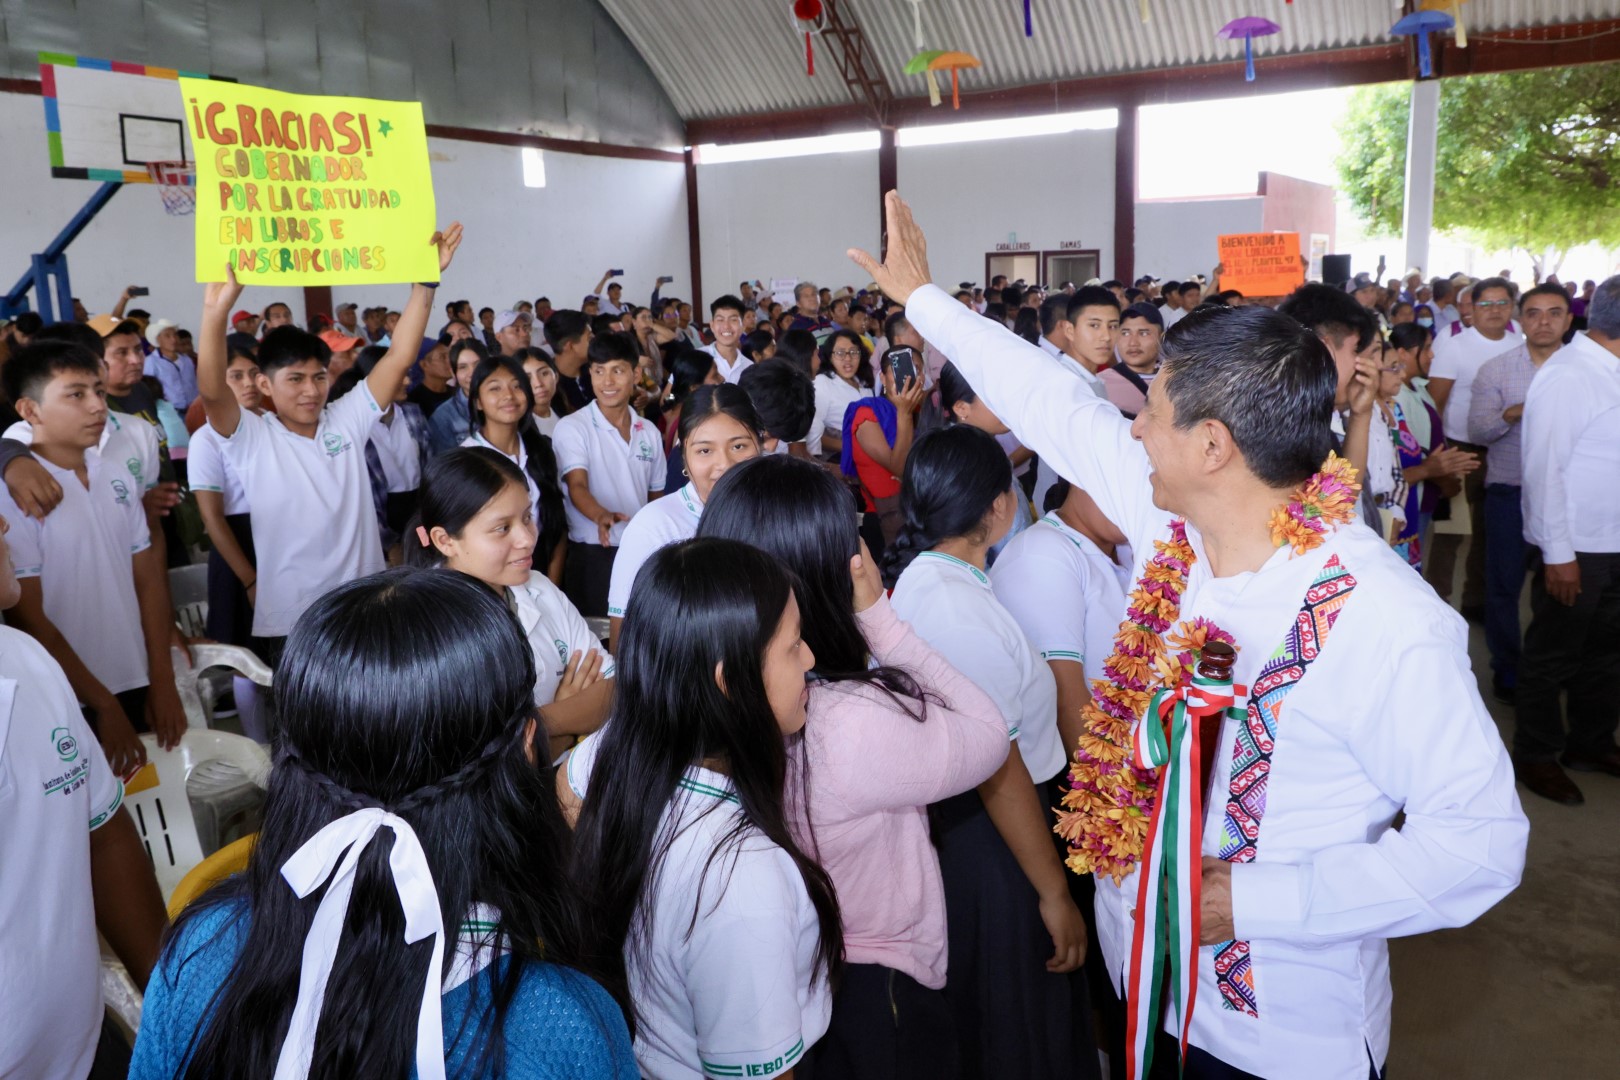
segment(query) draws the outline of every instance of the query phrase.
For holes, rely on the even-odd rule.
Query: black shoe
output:
[[[1560,760],[1564,767],[1573,771],[1603,773],[1620,778],[1620,750],[1612,750],[1597,756],[1582,755],[1565,752]]]
[[[1517,780],[1533,793],[1563,805],[1574,806],[1584,804],[1584,797],[1580,790],[1557,763],[1552,761],[1532,762],[1522,762],[1515,760],[1514,765]]]
[[[1516,706],[1516,686],[1505,684],[1500,676],[1495,676],[1492,683],[1493,695],[1498,703],[1508,706]]]

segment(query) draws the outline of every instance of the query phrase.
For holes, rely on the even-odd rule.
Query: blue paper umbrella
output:
[[[1233,20],[1221,28],[1217,35],[1220,39],[1233,40],[1241,38],[1244,42],[1246,67],[1245,72],[1245,80],[1251,82],[1256,79],[1252,41],[1254,37],[1274,35],[1280,31],[1279,25],[1264,18],[1251,16]]]
[[[1451,30],[1456,22],[1451,15],[1444,12],[1428,10],[1419,10],[1402,17],[1391,29],[1391,33],[1400,36],[1415,36],[1417,40],[1420,78],[1429,78],[1432,74],[1432,53],[1428,35],[1432,32]]]

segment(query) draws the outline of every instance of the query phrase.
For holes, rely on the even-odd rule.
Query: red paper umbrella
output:
[[[823,6],[820,0],[794,0],[792,7],[793,16],[800,31],[804,34],[807,75],[815,75],[812,36],[823,28]]]

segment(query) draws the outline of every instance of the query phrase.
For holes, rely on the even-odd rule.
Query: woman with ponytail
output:
[[[566,780],[583,798],[576,838],[576,874],[590,918],[585,952],[600,964],[623,964],[634,1007],[635,1053],[643,1075],[657,1079],[789,1075],[826,1030],[844,950],[838,905],[829,875],[800,847],[788,827],[784,795],[789,747],[800,743],[806,716],[806,676],[817,660],[801,637],[800,610],[790,578],[777,562],[753,547],[729,540],[695,539],[663,547],[643,567],[625,617],[613,717],[603,729],[569,754]]]
[[[504,1078],[635,1077],[626,1022],[582,952],[581,907],[565,882],[569,837],[551,787],[551,769],[536,755],[532,656],[500,596],[463,574],[400,569],[346,583],[319,599],[291,629],[273,693],[279,724],[262,827],[245,872],[216,886],[180,914],[150,985],[130,1076],[136,1080],[262,1080],[266,1078]]]
[[[1000,769],[976,789],[933,805],[933,824],[945,888],[950,976],[946,989],[963,1052],[964,1075],[1027,1078],[1095,1076],[1097,1061],[1089,1030],[1083,981],[1066,978],[1084,961],[1087,931],[1053,838],[1049,808],[1060,800],[1054,783],[1067,761],[1057,725],[1055,680],[1007,609],[996,598],[986,572],[988,549],[1007,534],[1014,511],[1010,462],[992,436],[977,428],[959,424],[928,434],[911,449],[900,492],[903,524],[884,564],[895,611],[998,705],[1014,745]]]
[[[939,380],[940,403],[947,425],[962,424],[977,428],[993,436],[1009,435],[1009,430],[978,396],[953,363],[947,362],[941,370]],[[1015,510],[1008,533],[990,549],[986,561],[991,567],[1010,541],[1034,522],[1031,506],[1015,476],[1011,489]]]

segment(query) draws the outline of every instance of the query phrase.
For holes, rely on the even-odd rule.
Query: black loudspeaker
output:
[[[1325,254],[1322,260],[1322,281],[1330,285],[1341,286],[1351,279],[1351,256],[1343,254]]]

